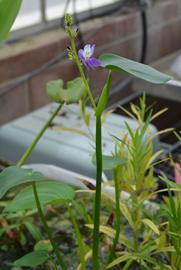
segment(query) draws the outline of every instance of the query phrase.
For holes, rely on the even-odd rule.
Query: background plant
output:
[[[148,190],[153,192],[154,182],[152,175],[151,165],[152,145],[151,143],[152,137],[149,141],[144,138],[145,133],[148,128],[151,118],[151,114],[144,120],[144,99],[142,102],[140,111],[133,107],[134,111],[139,118],[140,124],[139,128],[134,133],[127,123],[128,134],[131,140],[125,140],[125,145],[127,145],[127,165],[125,165],[125,159],[119,156],[124,152],[117,142],[115,154],[108,156],[104,156],[102,152],[102,116],[107,104],[113,71],[126,72],[132,75],[150,82],[159,84],[167,82],[170,78],[166,75],[159,72],[147,66],[119,56],[111,54],[104,54],[98,59],[93,58],[93,49],[96,46],[88,44],[82,49],[84,53],[82,58],[76,49],[75,42],[77,32],[72,29],[72,21],[71,16],[67,14],[65,18],[66,31],[70,39],[69,56],[76,64],[81,76],[68,83],[65,88],[62,80],[53,81],[48,84],[48,93],[52,100],[59,103],[56,109],[47,121],[18,163],[16,167],[10,167],[6,169],[1,173],[0,178],[1,185],[0,190],[1,198],[12,188],[25,183],[29,183],[27,187],[20,192],[10,204],[6,207],[5,211],[15,211],[21,207],[19,203],[23,198],[25,210],[32,206],[37,208],[41,220],[57,259],[53,264],[55,269],[60,266],[63,269],[68,269],[63,256],[53,236],[53,233],[48,224],[42,207],[48,204],[65,204],[67,208],[74,228],[79,250],[80,261],[81,263],[80,268],[85,270],[87,258],[92,258],[92,269],[95,270],[108,266],[109,268],[122,262],[126,261],[125,269],[131,267],[133,262],[148,270],[151,265],[157,267],[154,258],[150,257],[150,250],[155,237],[152,238],[152,233],[159,234],[157,226],[149,218],[143,218],[144,208],[144,203],[148,196]],[[42,174],[21,168],[42,136],[64,104],[69,104],[79,102],[80,100],[84,122],[89,125],[89,118],[85,105],[89,99],[94,111],[96,124],[95,143],[95,161],[97,174],[93,212],[93,225],[89,227],[93,229],[92,251],[90,250],[86,253],[84,245],[77,221],[73,213],[71,206],[75,195],[72,188],[53,181],[48,181]],[[100,232],[102,181],[102,172],[106,165],[114,172],[115,190],[115,198],[110,198],[115,204],[116,219],[115,228],[113,232],[113,245],[111,245],[110,254],[105,262],[100,259]],[[99,66],[108,70],[108,75],[97,104],[94,98],[84,71],[83,65],[92,68]],[[43,249],[34,251],[24,256],[14,263],[18,266],[29,266],[34,267],[48,260],[53,260],[48,251],[44,246]],[[129,225],[133,233],[133,243],[126,239],[127,245],[131,251],[122,250],[121,257],[111,262],[117,254],[116,250],[121,234],[121,213]],[[140,250],[139,245],[139,237],[142,232],[144,226],[148,226],[150,239],[143,241],[144,245]],[[120,193],[125,186],[130,195],[130,199],[127,204],[119,201]],[[125,177],[127,172],[129,184],[123,181],[120,186],[119,179],[121,175]],[[145,178],[146,169],[150,170]]]

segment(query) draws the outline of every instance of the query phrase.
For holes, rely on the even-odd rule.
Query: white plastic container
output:
[[[51,164],[94,178],[95,176],[95,168],[91,162],[92,156],[95,151],[94,147],[94,143],[84,136],[67,131],[58,131],[51,128],[47,130],[28,159],[26,163],[38,163]],[[0,127],[0,159],[6,160],[11,162],[16,163],[33,140],[50,115],[50,114],[55,108],[56,104],[50,104],[34,112]],[[120,138],[123,134],[127,133],[125,122],[126,122],[130,125],[132,129],[136,129],[138,125],[137,122],[127,117],[125,117],[113,113],[108,116],[106,123],[103,126],[102,132],[103,136],[103,154],[109,154],[114,151],[114,143],[111,135],[114,135]],[[87,128],[81,118],[78,104],[65,107],[55,119],[53,123],[62,127],[79,129],[85,132],[88,132]],[[95,133],[95,121],[93,116],[89,127],[94,135]],[[155,137],[154,144],[154,148],[159,149],[159,139]],[[150,124],[149,131],[153,134],[158,130]],[[87,108],[88,111],[93,115],[92,109]]]

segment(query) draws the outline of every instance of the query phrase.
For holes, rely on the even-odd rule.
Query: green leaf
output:
[[[77,128],[70,128],[58,126],[54,127],[56,128],[53,128],[54,130],[59,131],[68,131],[69,132],[78,134],[83,136],[87,138],[90,138],[90,135],[87,133]]]
[[[153,253],[156,254],[162,252],[168,252],[175,253],[176,251],[174,247],[175,246],[167,246],[160,248]]]
[[[131,213],[127,205],[124,203],[120,201],[120,205],[119,203],[120,209],[121,211],[124,216],[128,221],[128,222],[133,229],[135,227],[135,223],[132,218]]]
[[[39,181],[45,179],[45,178],[41,173],[37,172],[33,172],[32,169],[27,169],[17,168],[16,166],[12,166],[3,170],[3,171],[0,175],[0,199],[4,196],[6,192],[10,190],[12,188],[23,183],[35,181]]]
[[[179,191],[181,190],[181,185],[176,183],[177,182],[174,182],[168,179],[166,175],[162,173],[162,176],[159,176],[160,179],[164,182],[165,182],[168,187],[173,188]]]
[[[27,219],[25,219],[23,223],[24,223],[25,226],[32,236],[36,241],[40,241],[42,238],[41,232],[40,231],[38,227],[36,226],[38,225],[34,225],[32,221]]]
[[[35,251],[44,250],[48,252],[50,252],[54,249],[53,248],[51,244],[50,240],[43,240],[39,241],[39,242],[35,244],[34,249]]]
[[[65,89],[63,88],[64,84],[63,80],[57,80],[51,81],[47,83],[47,91],[48,95],[52,100],[53,101],[59,103],[64,103],[69,104],[78,102],[86,93],[86,88],[85,90],[84,84],[82,78],[79,77],[67,83],[67,88]]]
[[[20,7],[22,3],[22,0],[0,0],[0,42],[4,40],[8,37],[9,32],[14,22],[19,11]]]
[[[135,256],[133,254],[125,252],[125,254],[120,257],[119,257],[110,263],[106,268],[107,269],[111,268],[112,267],[121,263],[130,259],[134,260],[135,258]]]
[[[102,61],[102,66],[110,70],[120,71],[128,73],[134,76],[152,83],[158,84],[162,84],[172,79],[171,77],[154,69],[154,68],[148,66],[123,57],[117,55],[111,54],[104,54],[100,56],[101,63]]]
[[[44,250],[38,250],[40,251],[35,251],[27,254],[14,262],[14,266],[19,267],[35,267],[44,263],[48,260],[49,256],[48,252]]]
[[[109,92],[112,80],[112,74],[110,71],[105,85],[103,89],[100,97],[99,100],[96,111],[96,115],[98,116],[102,116],[101,115],[105,108],[107,104],[109,95]]]
[[[58,79],[60,80],[49,81],[47,84],[47,92],[48,96],[52,99],[52,101],[59,103],[61,101],[60,98],[60,92],[63,88],[64,83],[62,79]]]
[[[148,225],[146,226],[150,227],[151,230],[156,234],[160,235],[159,229],[157,227],[150,219],[143,219],[141,220],[143,224]]]
[[[118,166],[126,164],[127,160],[123,158],[117,156],[113,156],[103,155],[102,158],[103,166],[103,170],[111,170],[117,167]],[[96,164],[96,155],[94,154],[92,158],[92,162],[95,166]]]
[[[101,225],[100,226],[100,232],[101,232],[113,239],[115,238],[116,231],[112,228],[107,226]],[[127,248],[132,249],[133,247],[132,241],[129,240],[126,236],[127,235],[121,234],[119,236],[119,243],[120,243],[124,244]],[[94,227],[94,225],[92,224],[86,224],[86,228],[87,227],[91,229],[95,228]]]
[[[74,189],[71,187],[67,185],[54,181],[43,181],[36,184],[39,197],[39,198],[41,205],[45,205],[49,203],[63,203],[72,200],[74,197]],[[7,212],[19,211],[24,210],[36,208],[36,204],[34,196],[34,194],[32,186],[29,186],[24,189],[19,193],[17,195],[7,206],[4,211]]]

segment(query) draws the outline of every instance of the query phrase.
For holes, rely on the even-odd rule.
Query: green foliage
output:
[[[75,61],[79,70],[81,77],[68,82],[65,89],[63,80],[50,81],[47,85],[47,90],[49,97],[60,105],[45,124],[23,156],[18,163],[17,167],[9,167],[0,174],[0,199],[4,196],[10,189],[24,183],[29,183],[10,201],[1,202],[2,214],[0,220],[1,229],[0,235],[15,240],[21,245],[25,245],[27,241],[25,232],[28,232],[37,243],[33,243],[34,251],[15,261],[14,265],[18,267],[30,267],[34,268],[48,261],[52,268],[66,270],[70,268],[64,260],[64,250],[60,251],[59,247],[54,238],[53,228],[58,228],[61,223],[64,230],[70,229],[70,222],[65,221],[68,211],[77,243],[74,251],[69,255],[67,251],[65,256],[69,256],[73,268],[77,270],[86,269],[88,260],[92,260],[91,266],[93,270],[103,269],[142,270],[168,270],[179,269],[181,264],[181,207],[180,186],[170,181],[165,176],[161,177],[167,185],[168,198],[165,198],[163,202],[157,203],[155,199],[158,193],[157,188],[158,180],[154,176],[154,165],[162,151],[153,153],[152,141],[159,133],[152,135],[149,129],[151,121],[163,113],[164,109],[154,115],[147,108],[145,94],[140,100],[139,107],[131,103],[130,107],[131,111],[123,110],[137,122],[137,128],[133,130],[129,124],[125,123],[127,131],[120,139],[111,134],[110,138],[114,140],[115,149],[110,156],[102,156],[102,136],[103,112],[107,106],[112,77],[112,71],[121,71],[150,82],[158,84],[166,83],[172,78],[150,67],[113,54],[105,54],[100,57],[102,67],[109,70],[109,74],[100,96],[97,106],[92,94],[89,83],[86,77],[75,46],[75,38],[78,32],[71,29],[72,19],[70,15],[65,15],[66,30],[70,38],[70,49],[71,59]],[[23,165],[41,137],[59,111],[64,103],[69,104],[79,102],[83,119],[90,136],[85,132],[78,129],[67,128],[63,130],[75,132],[88,138],[95,142],[96,153],[93,158],[97,173],[96,185],[89,185],[87,190],[77,192],[81,197],[81,201],[73,201],[75,194],[74,190],[69,186],[52,181],[47,181],[42,174],[31,170],[16,168]],[[90,129],[90,113],[86,113],[86,105],[90,98],[96,120],[96,136]],[[18,10],[17,6],[10,15],[1,30],[7,32]],[[39,227],[35,219],[37,210],[47,236],[40,234]],[[110,171],[111,180],[102,184],[102,173],[104,169]],[[91,223],[85,226],[93,230],[93,238],[84,229],[85,222]],[[45,216],[42,208],[48,204],[48,212]],[[62,213],[61,203],[65,208],[63,220],[61,220]],[[57,256],[55,262],[49,254],[51,252]],[[77,268],[73,260],[78,253],[79,258],[76,260]],[[94,202],[94,207],[92,207],[92,194],[95,195]],[[104,193],[100,192],[104,186]],[[88,247],[92,243],[92,250]],[[1,0],[0,5],[6,1]],[[175,196],[171,193],[177,192]],[[48,223],[45,217],[49,218]],[[176,135],[180,140],[180,135]]]
[[[103,112],[106,106],[108,101],[109,93],[111,85],[112,78],[112,74],[110,71],[109,73],[106,84],[105,85],[103,89],[100,97],[99,100],[96,110],[96,114],[97,116],[99,115],[100,117]]]
[[[59,103],[64,103],[68,104],[77,103],[80,99],[84,97],[86,93],[86,89],[83,82],[81,78],[79,77],[67,83],[67,87],[68,88],[64,89],[64,84],[63,80],[59,79],[60,80],[51,81],[47,83],[47,92],[52,101]]]
[[[164,197],[165,204],[163,208],[163,215],[168,221],[168,233],[170,242],[169,246],[171,250],[168,250],[168,254],[170,261],[172,267],[178,270],[181,265],[181,194],[180,185],[176,184],[179,188],[175,197],[172,193],[169,187],[168,190],[168,197]],[[167,178],[167,183],[171,182]],[[163,179],[166,180],[166,177]]]
[[[145,218],[147,219],[142,219],[141,222],[148,226],[148,228],[149,226],[151,230],[156,234],[160,235],[160,233],[157,226],[152,222],[154,221],[150,221],[152,220]]]
[[[51,244],[49,240],[40,240],[39,243],[38,241],[34,247],[35,252],[36,251],[40,251],[43,250],[49,252],[53,251],[52,245]]]
[[[22,218],[21,222],[29,232],[31,234],[35,241],[40,241],[42,238],[42,236],[39,228],[33,223],[33,219],[27,218],[26,218],[23,220]]]
[[[128,73],[134,76],[149,82],[157,84],[161,84],[165,83],[170,80],[171,80],[171,77],[160,72],[144,64],[139,63],[117,55],[111,54],[104,54],[100,56],[100,58],[103,67],[113,71],[119,71]]]
[[[44,180],[45,178],[42,174],[38,172],[34,172],[30,169],[26,169],[18,168],[14,166],[12,166],[3,170],[3,171],[0,175],[0,199],[12,188],[21,184],[30,182]]]
[[[103,170],[111,170],[118,166],[126,164],[127,160],[118,156],[112,156],[104,155],[102,156],[103,166]],[[92,162],[96,167],[96,155],[94,154],[92,158]]]
[[[45,181],[37,183],[37,190],[39,197],[40,202],[42,206],[50,203],[57,204],[64,203],[72,200],[74,196],[74,192],[73,188],[67,185],[58,182],[52,181]],[[9,203],[5,209],[8,212],[32,209],[36,208],[36,204],[35,200],[32,186],[29,186],[24,189],[18,193],[16,197]]]
[[[134,255],[132,253],[124,252],[124,254],[115,260],[107,266],[107,269],[111,268],[116,265],[118,265],[123,262],[126,261],[130,260],[129,259],[133,260],[136,259]]]
[[[14,266],[19,267],[35,267],[44,263],[49,259],[49,255],[47,251],[45,250],[39,250],[27,254],[22,257],[14,262]]]
[[[88,114],[86,111],[86,101],[88,100],[80,100],[79,102],[81,111],[82,119],[83,119],[86,126],[89,127],[91,117],[89,112]]]
[[[4,40],[8,37],[9,32],[15,20],[21,6],[22,2],[22,0],[0,0],[0,42]]]

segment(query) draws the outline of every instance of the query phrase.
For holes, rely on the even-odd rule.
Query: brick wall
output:
[[[73,63],[68,60],[61,61],[35,76],[29,76],[31,72],[45,64],[48,61],[65,51],[68,44],[64,31],[60,29],[55,29],[44,33],[42,33],[8,45],[4,45],[0,50],[0,124],[4,123],[40,107],[50,102],[46,94],[46,82],[53,79],[62,78],[66,81],[72,79],[77,76],[77,70]],[[134,59],[138,60],[141,53],[141,21],[139,12],[135,12],[130,14],[104,18],[85,23],[81,27],[85,42],[96,43],[96,52],[98,55],[104,52],[110,52]],[[177,50],[181,48],[181,0],[168,0],[149,9],[147,14],[148,22],[148,49],[147,62],[149,63]],[[93,86],[95,89],[102,86],[103,81],[105,77],[105,71],[99,70],[89,76],[96,76],[96,82]],[[18,80],[25,77],[25,82],[20,85],[18,85]],[[114,77],[114,84],[120,77],[117,73]],[[13,87],[14,84],[19,86]]]

